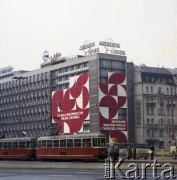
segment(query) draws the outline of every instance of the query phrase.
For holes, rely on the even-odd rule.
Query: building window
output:
[[[111,69],[101,69],[100,72],[100,76],[107,77],[108,77],[108,72],[111,72]]]
[[[149,122],[149,117],[147,120],[147,125],[151,124]]]
[[[100,66],[106,68],[111,68],[111,61],[109,60],[103,60],[103,58],[100,62]]]
[[[147,130],[147,137],[151,136],[150,135],[150,130]]]
[[[146,93],[149,93],[149,88],[150,87],[146,86]]]
[[[153,87],[151,87],[151,92],[153,95]]]
[[[171,123],[172,121],[172,125],[174,125],[174,119],[172,119]]]
[[[174,112],[172,108],[171,110],[171,116],[175,115],[174,114]]]
[[[151,121],[151,125],[154,125],[154,119],[152,117]]]
[[[161,90],[162,90],[160,86],[158,89],[158,93],[161,94],[162,93]]]
[[[166,90],[167,92],[167,96],[169,93],[169,88],[167,88]]]
[[[152,137],[154,137],[154,130],[152,130]]]
[[[124,67],[124,62],[114,61],[112,61],[112,68],[115,69],[123,69]]]
[[[159,130],[159,137],[163,137],[163,130]]]
[[[146,114],[149,115],[149,108],[147,108],[147,110]]]
[[[171,109],[167,108],[167,113],[168,117],[170,114],[170,110]]]
[[[161,119],[160,124],[163,125],[163,119]]]
[[[171,95],[173,95],[173,88],[171,88]]]

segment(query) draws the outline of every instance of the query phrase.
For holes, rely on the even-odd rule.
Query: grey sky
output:
[[[128,61],[132,61],[138,65],[143,63],[149,66],[162,66],[174,68],[177,67],[177,0],[86,0],[4,0],[0,0],[0,68],[11,65],[17,70],[22,69],[30,70],[37,69],[43,61],[42,56],[44,50],[48,50],[51,56],[56,52],[60,52],[64,56],[79,54],[84,54],[79,51],[79,46],[83,44],[86,39],[92,42],[103,41],[108,38],[113,39],[115,43],[120,43],[122,49],[126,51]]]

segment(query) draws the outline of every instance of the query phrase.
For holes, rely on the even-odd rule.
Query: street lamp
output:
[[[20,87],[19,85],[18,90],[19,101],[18,105],[19,119],[19,124],[21,120],[20,115]],[[20,85],[20,81],[23,79],[26,79],[28,77],[18,76],[14,76],[16,77],[12,77],[12,79],[16,79],[19,83],[17,84]]]

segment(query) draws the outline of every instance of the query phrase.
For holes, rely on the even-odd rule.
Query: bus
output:
[[[36,146],[37,138],[33,137],[21,137],[17,138],[4,138],[0,139],[0,159],[11,159],[24,160],[28,160],[35,159],[36,157]]]
[[[91,134],[84,134],[66,135],[62,135],[50,136],[40,137],[37,139],[37,143],[36,156],[38,160],[89,160],[93,160],[93,161],[106,158],[107,156],[107,149],[106,145],[107,141],[107,137],[105,135],[101,134],[93,133],[89,133]]]

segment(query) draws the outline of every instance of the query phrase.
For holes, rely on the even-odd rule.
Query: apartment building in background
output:
[[[140,66],[135,66],[134,77],[134,89],[135,95],[134,93],[135,109],[135,129],[136,142],[153,144],[156,147],[164,147],[168,150],[170,142],[176,138],[177,134],[177,85],[175,77],[176,77],[174,70],[171,71],[165,68],[153,67],[147,67],[145,64]]]

